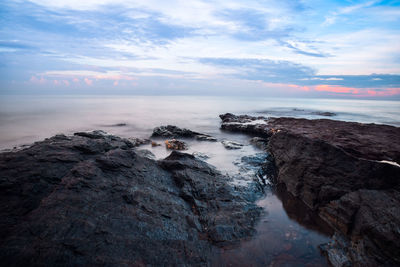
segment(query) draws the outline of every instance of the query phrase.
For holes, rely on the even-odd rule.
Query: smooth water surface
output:
[[[58,133],[70,134],[77,131],[101,129],[111,133],[125,137],[148,137],[156,126],[171,124],[210,134],[216,137],[220,136],[219,126],[220,122],[218,115],[226,112],[264,116],[286,116],[312,118],[328,118],[314,113],[317,111],[337,113],[329,119],[387,124],[400,126],[400,101],[339,100],[315,99],[302,99],[231,97],[173,96],[9,96],[0,96],[0,149],[7,149],[41,140]],[[114,126],[123,123],[127,126]]]

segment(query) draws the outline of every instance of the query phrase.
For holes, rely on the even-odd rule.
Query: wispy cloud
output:
[[[45,88],[49,91],[53,85],[71,90],[105,88],[124,88],[133,92],[150,90],[161,93],[176,92],[175,87],[183,92],[192,88],[207,88],[206,92],[229,89],[244,92],[246,88],[291,92],[336,93],[341,92],[316,90],[318,85],[320,89],[359,88],[363,93],[367,87],[376,93],[378,89],[398,88],[400,71],[400,31],[397,26],[400,21],[400,6],[386,1],[374,1],[352,4],[330,1],[304,3],[290,0],[248,1],[230,0],[209,1],[205,0],[171,1],[151,0],[145,1],[101,0],[71,1],[55,0],[12,0],[0,2],[0,91],[24,90],[27,83],[33,84],[35,89]],[[324,10],[331,10],[328,14]]]

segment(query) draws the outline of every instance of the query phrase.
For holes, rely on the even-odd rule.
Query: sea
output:
[[[249,97],[218,97],[196,96],[94,96],[0,96],[0,149],[8,149],[32,143],[59,133],[70,134],[74,132],[97,129],[101,129],[113,134],[125,137],[148,137],[156,126],[170,124],[209,134],[217,137],[221,136],[219,114],[227,113],[244,114],[271,117],[297,117],[313,119],[329,118],[330,119],[368,123],[386,124],[400,126],[400,101],[317,99]],[[333,112],[336,116],[328,117],[318,115],[318,112]],[[118,126],[125,123],[124,127]]]
[[[28,146],[33,143],[60,133],[69,135],[79,131],[100,130],[123,137],[149,138],[154,128],[163,125],[174,125],[216,137],[219,141],[228,140],[243,144],[242,149],[228,150],[219,142],[202,142],[194,140],[185,140],[189,148],[186,152],[196,155],[230,177],[233,186],[246,186],[249,180],[239,178],[243,176],[248,177],[252,169],[243,168],[243,157],[258,156],[264,152],[251,145],[249,141],[250,137],[243,134],[235,134],[220,130],[221,121],[219,115],[224,113],[243,114],[268,117],[291,117],[313,119],[330,119],[365,123],[386,124],[400,127],[400,101],[284,98],[250,97],[165,96],[90,96],[0,96],[0,152],[17,150]],[[296,199],[283,192],[279,192],[272,187],[266,187],[264,196],[256,202],[264,211],[256,226],[257,233],[233,246],[216,248],[211,265],[218,266],[329,266],[318,246],[331,241],[332,231]],[[149,150],[157,160],[168,156],[170,152],[163,144],[163,140],[156,140],[162,146],[143,145],[139,150]]]

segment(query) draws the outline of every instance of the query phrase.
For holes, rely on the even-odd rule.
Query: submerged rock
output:
[[[240,149],[245,145],[232,141],[225,140],[220,142],[224,145],[225,148],[230,149]]]
[[[312,112],[312,114],[321,116],[332,117],[338,115],[335,113],[331,112],[327,112],[315,111],[317,112]]]
[[[70,136],[58,135],[40,142],[20,151],[0,154],[0,261],[3,266],[74,266],[78,265],[95,266],[159,266],[168,265],[191,266],[208,265],[213,245],[231,243],[253,234],[253,227],[260,213],[260,208],[241,195],[251,196],[249,189],[233,187],[228,183],[229,179],[206,163],[188,154],[172,152],[170,156],[158,162],[149,158],[146,152],[137,152],[132,141],[100,132],[87,132]]]
[[[345,241],[326,247],[327,254],[330,262],[336,266],[349,262],[356,266],[400,265],[400,234],[398,230],[400,223],[400,168],[395,164],[388,164],[383,161],[400,162],[400,128],[385,125],[365,124],[328,120],[312,120],[288,118],[271,118],[260,124],[250,124],[249,121],[260,121],[260,117],[236,116],[232,114],[220,115],[223,122],[221,128],[256,135],[269,140],[267,150],[273,155],[277,169],[276,184],[282,186],[291,194],[317,213],[323,220],[336,230],[338,236],[343,236]]]
[[[158,137],[179,138],[194,138],[201,141],[213,141],[213,142],[217,141],[217,139],[209,135],[192,131],[188,129],[182,128],[180,128],[176,126],[170,125],[166,125],[168,126],[162,126],[154,128],[152,135],[152,137]]]

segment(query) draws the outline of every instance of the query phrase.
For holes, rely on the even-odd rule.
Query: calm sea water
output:
[[[187,153],[195,153],[207,156],[206,161],[215,166],[222,172],[230,176],[233,184],[245,186],[251,179],[251,171],[242,168],[241,161],[242,157],[256,155],[262,152],[249,144],[249,137],[242,134],[232,134],[219,130],[220,122],[218,115],[227,112],[263,116],[284,116],[310,118],[328,118],[317,114],[320,112],[331,112],[337,114],[329,119],[396,125],[400,127],[400,101],[373,101],[349,100],[256,98],[205,97],[191,96],[119,96],[95,97],[70,96],[56,97],[0,96],[0,150],[7,150],[52,136],[58,133],[72,134],[77,131],[85,131],[99,129],[124,137],[137,137],[148,138],[156,126],[171,124],[212,135],[220,140],[230,140],[242,143],[244,148],[237,150],[228,150],[219,142],[201,142],[193,140],[186,140],[189,146]],[[296,200],[284,193],[279,193],[267,188],[264,197],[258,201],[258,205],[264,208],[265,212],[256,227],[256,235],[232,247],[216,248],[214,257],[211,264],[215,266],[328,266],[325,259],[319,252],[318,245],[330,241],[330,230]],[[149,149],[157,159],[166,157],[170,153],[164,146],[154,147],[146,145],[139,149]]]
[[[77,131],[99,129],[115,134],[126,137],[134,136],[139,137],[148,137],[155,126],[171,124],[207,133],[216,136],[220,135],[219,126],[220,122],[218,115],[225,112],[270,116],[284,116],[314,118],[325,118],[313,113],[317,111],[337,113],[332,119],[373,123],[388,124],[400,126],[400,101],[341,100],[315,99],[259,98],[180,96],[33,96],[0,96],[0,149],[10,148],[40,140],[58,133],[64,133],[69,134]],[[111,126],[120,123],[126,123],[127,127],[115,127]]]

